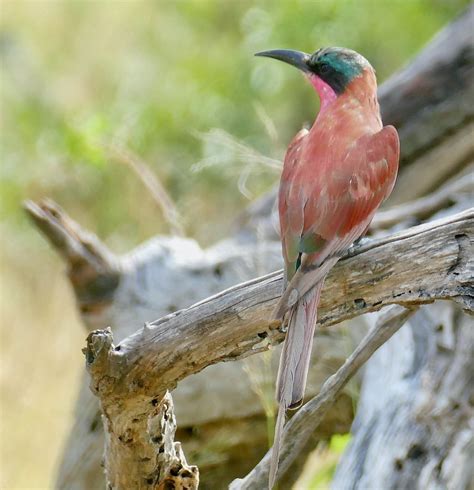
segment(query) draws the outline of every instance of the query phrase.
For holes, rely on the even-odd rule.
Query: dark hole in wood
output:
[[[257,334],[259,338],[263,339],[267,338],[268,334],[265,330],[264,332],[261,332]]]
[[[355,305],[359,308],[362,308],[366,306],[366,303],[364,299],[362,298],[358,298],[354,300]]]
[[[410,447],[406,458],[414,460],[418,459],[422,457],[426,454],[426,450],[418,444],[415,444]]]

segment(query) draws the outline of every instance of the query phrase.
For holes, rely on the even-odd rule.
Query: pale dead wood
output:
[[[339,370],[324,383],[318,395],[301,407],[286,425],[283,436],[278,471],[276,480],[278,481],[298,457],[305,446],[313,431],[333,404],[343,388],[372,354],[396,332],[402,327],[405,322],[416,310],[398,306],[394,306],[386,314],[381,317],[376,325],[365,337]],[[267,487],[271,456],[271,449],[245,478],[234,480],[229,488],[233,490],[258,490]]]
[[[199,485],[199,472],[197,467],[188,465],[180,444],[174,440],[177,425],[171,396],[167,391],[161,399],[152,399],[146,413],[137,413],[129,420],[126,416],[132,416],[131,410],[124,410],[128,400],[123,400],[119,406],[110,407],[106,400],[102,400],[103,422],[105,429],[105,462],[107,489],[150,488],[161,490],[172,488],[178,490],[196,490]],[[97,377],[107,367],[109,351],[113,348],[111,330],[107,329],[98,334],[90,334],[87,339],[87,347],[84,351],[89,372],[92,378]]]
[[[474,122],[467,122],[435,146],[426,151],[400,173],[396,186],[393,193],[387,202],[392,205],[402,203],[429,192],[442,184],[455,173],[474,163]]]
[[[149,417],[147,431],[151,442],[155,445],[156,461],[159,472],[151,477],[149,477],[148,484],[152,478],[158,490],[166,490],[170,489],[179,490],[196,490],[199,485],[199,471],[196,465],[188,465],[180,443],[174,441],[177,425],[171,396],[168,391],[158,405],[152,412]]]
[[[380,211],[376,214],[371,224],[370,229],[375,230],[391,227],[401,222],[417,220],[422,221],[428,218],[436,212],[453,204],[459,200],[462,194],[469,193],[472,198],[474,190],[474,168],[471,167],[459,177],[453,179],[432,193],[413,201],[412,201]]]
[[[141,385],[136,393],[158,392],[175,386],[177,381],[216,362],[238,358],[267,349],[270,343],[280,342],[284,336],[279,323],[268,320],[282,289],[282,274],[278,272],[238,285],[186,309],[170,315],[148,325],[120,343],[108,358],[108,373],[115,378],[113,390],[107,390],[100,396],[116,395],[122,390],[128,392],[130,383]],[[472,245],[474,208],[461,213],[376,240],[353,250],[352,255],[341,260],[331,272],[326,282],[319,311],[319,326],[328,326],[361,314],[378,310],[388,304],[421,304],[440,299],[452,299],[462,303],[465,308],[471,309],[474,294],[472,285],[473,269]]]
[[[472,25],[474,18],[474,5],[470,4],[462,14],[438,33],[417,56],[412,59],[407,66],[392,76],[379,88],[379,100],[381,104],[382,118],[385,124],[393,124],[398,130],[402,144],[401,165],[402,169],[440,143],[447,140],[472,122],[474,114],[474,40],[472,36]],[[447,166],[446,161],[433,159],[424,176],[429,176],[430,172],[437,172],[437,165]],[[397,186],[392,202],[399,200],[398,193],[405,190]],[[445,170],[440,176],[450,177],[453,173]],[[412,195],[404,199],[413,199]],[[449,159],[454,166],[454,159]],[[416,186],[419,182],[411,182]],[[457,164],[463,164],[460,159]]]
[[[100,399],[106,423],[105,466],[109,483],[121,481],[114,488],[127,488],[135,482],[146,482],[150,475],[159,471],[152,458],[154,449],[146,436],[150,405],[156,405],[167,389],[174,387],[177,381],[212,364],[223,360],[239,358],[267,349],[270,343],[280,342],[284,336],[277,323],[268,322],[269,313],[273,308],[281,290],[281,273],[275,273],[232,288],[180,312],[168,316],[148,325],[114,347],[110,331],[98,330],[88,336],[88,347],[85,351],[92,389]],[[473,271],[472,244],[474,209],[377,240],[356,249],[335,268],[328,279],[320,310],[320,325],[325,326],[370,311],[375,311],[388,304],[416,305],[431,302],[435,299],[451,299],[459,302],[467,309],[473,310]],[[128,448],[123,445],[124,436],[129,443]],[[140,460],[145,456],[147,464]]]
[[[440,302],[427,308],[420,308],[401,331],[377,351],[365,367],[357,414],[353,426],[351,442],[341,459],[331,486],[334,490],[401,489],[425,490],[434,489],[470,490],[474,482],[474,412],[473,408],[474,394],[473,364],[474,360],[474,331],[472,319],[462,313],[452,303]]]
[[[68,265],[68,276],[74,289],[79,309],[83,315],[96,315],[112,303],[115,290],[118,285],[121,272],[118,258],[101,242],[95,234],[85,230],[73,220],[55,203],[48,198],[37,203],[30,201],[25,201],[24,208],[30,218],[52,244]]]
[[[86,262],[98,270],[105,270],[114,269],[116,260],[115,256],[108,249],[94,234],[83,229],[63,211],[59,205],[50,199],[45,199],[36,203],[32,201],[28,200],[24,202],[24,208],[34,223],[48,238],[67,262],[74,264],[78,262]]]

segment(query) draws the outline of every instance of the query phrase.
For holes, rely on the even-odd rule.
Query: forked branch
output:
[[[277,480],[284,474],[300,454],[314,430],[320,423],[329,409],[334,403],[341,391],[364,363],[370,358],[372,354],[396,332],[417,309],[395,306],[379,319],[378,323],[364,338],[356,349],[334,375],[325,382],[318,395],[305,404],[286,425],[283,436]],[[234,480],[230,486],[230,490],[259,490],[267,486],[271,455],[271,449],[258,464],[245,478]]]

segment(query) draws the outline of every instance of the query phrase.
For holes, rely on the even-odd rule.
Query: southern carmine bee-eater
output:
[[[340,258],[358,238],[365,234],[379,205],[390,195],[396,179],[399,159],[399,139],[396,129],[391,126],[383,127],[377,97],[377,85],[374,69],[363,56],[349,49],[333,47],[318,50],[311,55],[294,50],[273,50],[261,52],[256,55],[273,58],[287,63],[301,70],[318,93],[320,100],[320,110],[312,128],[301,130],[289,145],[285,158],[279,191],[280,230],[285,267],[285,290],[275,310],[275,318],[286,318],[288,327],[280,361],[276,391],[276,396],[279,407],[276,425],[269,482],[270,490],[276,479],[281,438],[287,409],[299,407],[303,399],[310,359],[319,300],[325,277]]]

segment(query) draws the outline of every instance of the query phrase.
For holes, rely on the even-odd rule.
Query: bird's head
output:
[[[360,54],[350,49],[335,47],[320,49],[311,54],[298,51],[281,49],[265,51],[256,53],[256,56],[270,57],[287,63],[301,70],[306,76],[319,93],[322,103],[330,99],[334,99],[343,94],[350,85],[352,81],[367,74],[371,77],[374,77],[374,72],[369,62]]]

